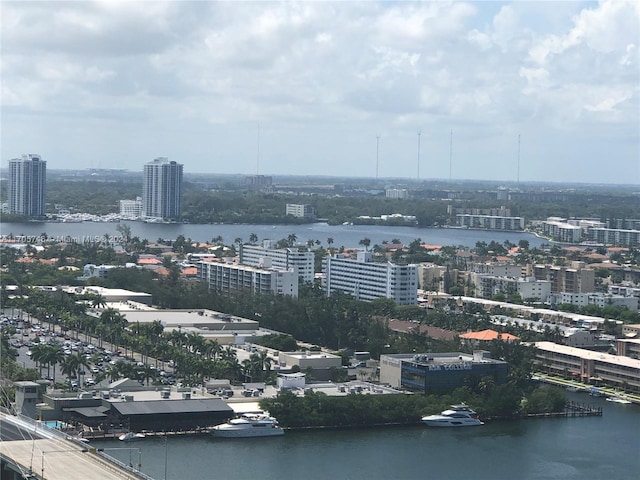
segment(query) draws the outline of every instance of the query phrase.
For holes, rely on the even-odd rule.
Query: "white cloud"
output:
[[[638,132],[638,3],[617,1],[594,4],[539,2],[490,3],[439,2],[23,2],[2,2],[2,156],[7,159],[26,151],[39,151],[55,165],[62,154],[68,166],[83,166],[87,145],[69,146],[67,132],[81,126],[89,144],[93,134],[101,143],[106,131],[113,140],[102,145],[104,158],[130,158],[132,148],[142,163],[166,150],[192,170],[252,172],[247,131],[261,124],[264,138],[262,153],[265,173],[301,173],[366,175],[372,137],[382,131],[386,149],[393,148],[394,164],[381,164],[381,175],[412,171],[415,134],[421,129],[425,155],[446,157],[449,129],[454,128],[459,162],[472,161],[462,174],[502,179],[501,163],[494,160],[505,140],[524,130],[542,137],[560,128],[571,141],[581,142],[585,130],[616,125],[629,135],[619,157],[627,160],[637,153]],[[431,175],[448,177],[448,166],[434,163]],[[571,157],[545,159],[549,168]]]

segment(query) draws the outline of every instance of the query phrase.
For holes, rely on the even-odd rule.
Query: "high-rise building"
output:
[[[179,218],[181,214],[181,209],[183,174],[183,165],[174,161],[170,161],[165,157],[159,157],[144,165],[143,180],[143,217],[175,220]]]
[[[9,213],[14,214],[23,215],[31,217],[41,217],[45,215],[46,166],[46,161],[43,161],[39,155],[29,154],[9,161],[9,190],[8,195]]]

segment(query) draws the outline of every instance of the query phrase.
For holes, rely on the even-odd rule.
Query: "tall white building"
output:
[[[357,260],[346,258],[339,255],[325,257],[323,264],[323,286],[328,296],[335,291],[341,291],[353,295],[357,300],[370,301],[380,298],[390,298],[400,305],[411,305],[417,303],[418,270],[416,265],[397,265],[389,262],[383,263],[373,263],[371,252],[358,252]]]
[[[272,267],[276,269],[287,270],[293,268],[304,283],[312,283],[314,279],[314,253],[305,249],[301,250],[297,248],[275,248],[275,242],[266,239],[261,246],[257,245],[242,244],[240,248],[240,263],[246,265],[258,267]]]
[[[209,288],[221,292],[232,292],[242,290],[248,290],[257,294],[264,294],[269,293],[298,297],[298,277],[296,271],[292,268],[288,270],[281,270],[260,268],[232,263],[209,262],[201,261],[197,263],[197,275],[199,279],[206,282]]]
[[[174,161],[170,161],[165,157],[159,157],[144,165],[143,180],[143,194],[142,198],[143,212],[143,217],[166,219],[179,219],[181,212],[183,173],[183,165]]]
[[[40,217],[45,215],[46,171],[46,161],[43,161],[39,155],[29,154],[9,161],[9,180],[8,197],[9,213],[34,217]]]

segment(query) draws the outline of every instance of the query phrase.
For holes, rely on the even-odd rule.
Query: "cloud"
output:
[[[469,164],[459,172],[487,178],[510,178],[496,159],[504,145],[524,131],[539,139],[560,130],[569,141],[580,142],[587,130],[616,126],[627,135],[618,157],[629,163],[637,153],[639,65],[637,53],[640,17],[638,3],[618,1],[587,3],[516,2],[500,4],[477,2],[112,2],[32,2],[2,1],[2,155],[5,160],[26,151],[37,151],[59,166],[83,166],[92,135],[102,147],[94,154],[107,164],[122,161],[130,168],[133,150],[140,165],[158,155],[178,157],[190,171],[253,172],[256,153],[253,137],[259,122],[263,131],[262,162],[264,173],[295,173],[371,175],[371,152],[376,133],[383,134],[385,152],[395,160],[381,163],[380,175],[411,175],[415,170],[415,135],[422,130],[423,154],[442,159],[448,157],[448,132],[454,128],[459,165]],[[541,159],[539,177],[559,163],[578,160],[565,155]],[[449,177],[447,160],[431,164],[431,176]],[[75,129],[86,135],[85,144],[69,142],[68,132]]]

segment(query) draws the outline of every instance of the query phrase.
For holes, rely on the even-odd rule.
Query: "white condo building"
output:
[[[286,215],[291,215],[295,217],[302,218],[315,218],[315,209],[311,205],[305,204],[286,204]]]
[[[165,219],[178,219],[181,214],[182,188],[183,178],[183,165],[174,161],[170,161],[165,157],[159,157],[144,165],[143,180],[143,194],[142,198],[143,212],[143,217]]]
[[[389,262],[381,263],[373,263],[371,252],[362,251],[357,254],[357,259],[344,258],[342,255],[326,256],[323,262],[323,277],[322,284],[328,297],[332,293],[338,291],[353,295],[357,300],[370,301],[380,298],[390,298],[400,305],[411,305],[417,303],[418,270],[417,265],[397,265]]]
[[[263,268],[272,268],[284,270],[294,269],[303,282],[308,283],[312,283],[314,279],[314,253],[305,249],[301,250],[298,248],[275,248],[275,242],[269,240],[264,240],[262,245],[241,244],[240,249],[240,264]]]
[[[34,217],[40,217],[45,215],[46,168],[46,161],[43,161],[39,155],[29,154],[9,161],[9,172],[8,201],[9,213]]]
[[[231,292],[245,289],[257,294],[264,294],[269,293],[298,297],[298,277],[296,272],[293,268],[286,270],[266,269],[232,263],[224,263],[199,261],[197,265],[197,275],[200,280],[207,282],[209,288],[221,292]]]
[[[136,197],[136,200],[120,200],[120,215],[124,217],[133,218],[137,218],[142,216],[143,209],[142,202],[142,197]]]

